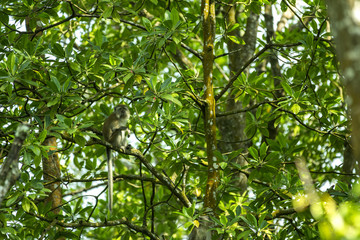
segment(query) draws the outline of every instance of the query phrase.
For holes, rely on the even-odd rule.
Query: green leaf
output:
[[[101,45],[102,47],[103,41],[103,37],[104,37],[102,32],[100,30],[96,30],[95,33],[95,38],[96,46],[100,47]]]
[[[240,24],[238,23],[236,23],[234,24],[226,31],[230,33],[231,32],[240,27]]]
[[[283,1],[281,1],[280,4],[281,10],[282,12],[286,12],[287,8],[287,6],[285,2]]]
[[[258,159],[259,157],[259,155],[257,149],[252,146],[248,148],[248,150],[251,155],[254,159]]]
[[[30,201],[29,199],[25,197],[24,199],[23,197],[22,204],[22,208],[25,210],[23,211],[29,212],[30,210]]]
[[[227,218],[225,215],[221,215],[220,217],[220,221],[223,226],[227,226],[228,219]]]
[[[227,167],[228,163],[226,162],[220,162],[220,165],[221,169],[225,169]]]
[[[75,71],[80,72],[81,70],[81,68],[79,64],[75,62],[69,62],[69,64],[72,70]]]
[[[73,46],[75,42],[75,38],[71,39],[73,40],[70,40],[69,44],[66,46],[65,51],[65,55],[67,58],[70,57],[73,50]]]
[[[239,205],[237,205],[236,210],[236,216],[240,216],[242,212],[241,206]]]
[[[257,126],[254,124],[248,124],[245,129],[245,133],[248,138],[250,138],[254,136],[257,130]]]
[[[226,36],[233,42],[237,44],[240,44],[241,43],[240,39],[235,36],[231,35]]]
[[[293,96],[293,92],[291,88],[286,81],[281,81],[281,84],[284,90],[288,95]]]
[[[46,129],[42,131],[39,136],[38,139],[40,143],[44,142],[45,139],[47,135],[47,130]]]
[[[111,16],[111,14],[113,10],[113,8],[111,7],[106,7],[102,15],[103,18],[109,18],[107,17]]]
[[[193,221],[189,221],[184,224],[184,228],[186,229],[194,224]]]
[[[36,156],[40,156],[41,152],[39,147],[35,145],[31,145],[27,147],[31,150],[32,150],[32,151]]]
[[[126,77],[123,77],[123,80],[126,84],[127,82],[133,75],[133,73],[129,73],[124,76]]]
[[[239,216],[234,218],[226,225],[231,226],[239,221],[240,217],[241,216]]]
[[[42,185],[42,181],[38,180],[33,180],[35,181],[31,181],[31,187],[37,190],[40,190],[44,188],[43,183]]]
[[[115,10],[116,11],[112,11],[111,16],[113,20],[117,23],[121,23],[121,18],[118,12]]]
[[[63,85],[61,89],[61,92],[65,92],[65,93],[70,89],[72,85],[72,81],[71,78],[68,78]]]
[[[164,20],[170,20],[171,18],[171,14],[169,10],[166,10],[164,14]]]
[[[291,110],[294,114],[298,114],[300,112],[301,108],[298,104],[294,103],[296,104],[293,104],[292,108],[291,106]]]
[[[84,137],[78,134],[75,134],[74,138],[75,142],[81,146],[85,146],[86,141]]]
[[[278,134],[277,139],[282,147],[287,147],[288,146],[286,138],[281,134]]]
[[[256,115],[256,119],[259,119],[262,113],[262,108],[258,107],[260,108],[257,108]]]
[[[157,48],[162,48],[164,46],[166,39],[162,38],[164,39],[160,39],[160,41],[159,41],[157,46],[159,47]]]
[[[268,148],[265,142],[264,141],[261,145],[260,150],[260,156],[263,160],[265,157],[267,152],[267,148]]]
[[[47,107],[50,107],[57,104],[59,101],[59,99],[57,98],[55,98],[51,100],[47,103]]]
[[[96,168],[96,160],[91,161],[93,160],[91,159],[86,159],[86,163],[85,165],[86,169],[93,170],[97,169]]]
[[[175,9],[177,8],[173,8],[171,11],[171,19],[174,27],[178,22],[179,20],[179,14],[177,10]]]
[[[244,231],[237,235],[237,239],[249,239],[248,235],[249,236],[251,232],[251,230],[247,230],[245,231]]]
[[[17,58],[15,54],[13,53],[11,53],[8,58],[7,65],[8,69],[10,70],[10,74],[13,76],[15,75],[17,67]]]
[[[6,201],[6,206],[8,207],[12,205],[14,203],[15,203],[19,196],[19,193],[15,193],[11,198]]]
[[[268,138],[269,136],[269,132],[268,128],[264,127],[266,128],[262,127],[258,129],[260,130],[260,131],[263,136]]]
[[[144,17],[142,19],[143,24],[149,33],[150,32],[152,31],[152,24],[149,19],[148,19]]]
[[[258,227],[257,220],[253,214],[248,213],[246,216],[249,221],[250,225],[251,224],[250,226],[252,226],[256,228]]]
[[[261,213],[258,221],[256,222],[260,223],[260,226],[258,226],[262,229],[269,224],[267,222],[265,219],[268,214],[267,210],[265,210],[265,211]]]
[[[23,156],[23,161],[25,165],[30,165],[31,163],[31,154],[26,151],[24,151]]]
[[[39,87],[39,86],[38,82],[35,82],[31,80],[27,79],[21,79],[21,81],[29,84],[30,85],[34,86],[35,87]]]
[[[61,58],[65,57],[65,53],[64,49],[61,45],[57,43],[53,43],[51,50],[52,53],[56,55],[56,56]]]
[[[252,225],[252,224],[248,219],[243,216],[240,216],[240,217],[250,228]]]
[[[56,117],[60,122],[64,122],[65,118],[63,115],[57,114],[56,113]]]
[[[188,217],[190,218],[189,213],[188,215],[187,209],[188,208],[184,207],[182,209],[183,216]]]
[[[94,125],[94,123],[92,122],[85,122],[87,123],[82,123],[79,127],[79,129],[87,128]]]
[[[30,65],[31,61],[30,60],[26,60],[23,62],[22,63],[19,68],[18,73],[20,73],[24,70]]]
[[[163,94],[165,95],[161,95],[161,97],[174,103],[181,107],[182,107],[182,103],[172,95],[170,94]],[[176,94],[173,95],[177,96]]]
[[[213,153],[216,158],[220,161],[225,161],[225,158],[219,150],[215,150]]]
[[[7,219],[4,213],[0,213],[0,221],[4,227],[5,226],[7,225]]]

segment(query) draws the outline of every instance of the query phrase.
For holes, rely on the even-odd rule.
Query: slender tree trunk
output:
[[[61,175],[59,159],[58,153],[54,152],[57,148],[56,137],[50,137],[45,140],[44,143],[45,146],[50,146],[50,150],[47,158],[43,156],[42,162],[43,168],[43,172],[44,180],[49,183],[47,187],[51,192],[45,200],[46,203],[51,203],[53,213],[58,214],[60,213],[60,206],[62,202],[62,194],[60,182],[54,180],[60,179]]]
[[[204,43],[203,52],[204,57],[203,60],[204,81],[205,91],[204,98],[205,102],[204,113],[204,120],[205,132],[208,166],[208,177],[204,202],[204,206],[210,208],[214,211],[217,203],[216,198],[217,193],[216,192],[219,181],[219,163],[214,154],[214,150],[216,150],[216,127],[215,106],[215,102],[213,88],[213,76],[214,54],[215,24],[215,0],[203,0],[202,3],[203,27],[203,39]]]
[[[208,209],[212,212],[211,215],[215,216],[215,211],[217,204],[217,188],[220,181],[219,176],[219,170],[220,168],[219,161],[213,152],[217,149],[216,138],[216,126],[215,103],[213,88],[213,77],[214,55],[215,23],[215,0],[202,0],[201,7],[203,26],[203,70],[205,93],[203,97],[205,103],[203,111],[204,115],[205,136],[207,153],[208,169],[208,176],[204,201],[204,208]],[[212,227],[207,216],[204,216],[199,219],[200,224],[199,228],[195,228],[188,238],[191,240],[210,240],[212,236],[210,229]]]

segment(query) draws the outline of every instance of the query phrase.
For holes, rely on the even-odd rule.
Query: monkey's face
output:
[[[116,115],[117,118],[120,119],[125,119],[127,120],[130,116],[130,112],[127,106],[123,104],[120,104],[115,107],[115,111],[114,111]]]

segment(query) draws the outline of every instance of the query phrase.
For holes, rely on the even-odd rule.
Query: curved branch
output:
[[[106,177],[100,177],[88,179],[69,179],[65,177],[64,178],[56,179],[53,180],[45,183],[44,186],[45,186],[52,183],[61,181],[62,182],[70,183],[83,182],[81,183],[90,182],[103,181],[107,181],[108,178]],[[131,180],[135,180],[148,181],[157,184],[161,184],[157,180],[151,177],[143,177],[136,175],[130,175],[120,174],[115,176],[114,177],[115,181],[119,181],[122,179]]]
[[[173,184],[170,178],[166,176],[155,168],[152,164],[147,161],[142,153],[138,150],[134,148],[130,150],[125,150],[125,152],[122,151],[122,149],[113,147],[112,145],[102,140],[93,138],[92,139],[88,141],[85,145],[86,146],[97,144],[99,144],[110,148],[113,150],[123,154],[135,156],[138,160],[139,159],[142,164],[144,164],[147,169],[165,186],[187,207],[191,206],[191,204],[186,195],[178,188]],[[63,134],[61,134],[61,137],[66,140],[75,143],[74,139]]]
[[[288,110],[282,108],[275,104],[271,103],[268,103],[271,105],[277,109],[275,110],[278,110],[282,112],[284,112],[291,115],[297,122],[306,128],[315,132],[325,135],[329,134],[338,138],[342,140],[343,141],[347,141],[346,135],[338,133],[333,131],[335,128],[330,129],[332,130],[325,131],[319,130],[313,127],[307,125],[294,113]]]
[[[101,140],[97,139],[92,139],[97,143],[106,146],[112,149],[113,150],[123,154],[135,156],[142,164],[144,164],[147,169],[164,185],[187,207],[191,206],[191,204],[186,195],[179,188],[174,185],[170,178],[166,176],[161,172],[156,169],[151,163],[147,161],[142,153],[138,150],[134,148],[130,149],[131,150],[126,149],[124,153],[121,148],[115,148],[110,144]]]
[[[91,222],[86,222],[81,220],[77,222],[69,223],[63,222],[56,220],[49,219],[36,214],[30,212],[26,212],[26,213],[46,222],[53,223],[54,223],[55,220],[56,225],[58,225],[65,228],[69,228],[90,227],[96,228],[101,227],[105,227],[114,226],[125,225],[129,228],[135,231],[143,234],[149,237],[153,240],[160,240],[160,238],[155,234],[148,230],[147,228],[139,226],[135,224],[128,220],[124,217],[122,219],[110,221],[100,222],[95,223]]]
[[[246,108],[240,109],[237,110],[224,112],[220,113],[216,113],[216,117],[222,117],[226,116],[240,113],[250,111],[256,108],[257,108],[262,105],[266,104],[277,103],[285,100],[283,100],[282,98],[282,100],[266,101],[261,102]]]
[[[216,101],[221,98],[224,94],[232,85],[235,81],[248,66],[252,63],[261,55],[267,50],[273,47],[292,47],[301,45],[303,43],[297,42],[299,43],[287,44],[267,44],[257,53],[245,63],[239,71],[232,76],[227,85],[223,88],[219,94],[215,96],[215,99]]]

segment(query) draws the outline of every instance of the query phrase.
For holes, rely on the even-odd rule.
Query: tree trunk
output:
[[[244,63],[252,57],[254,53],[256,40],[258,21],[259,16],[251,12],[247,20],[245,36],[240,36],[240,33],[238,29],[231,32],[230,35],[237,37],[238,39],[242,38],[245,42],[245,45],[241,45],[229,40],[227,44],[228,46],[228,52],[234,52],[229,55],[229,67],[231,75],[241,69]],[[236,151],[242,148],[247,149],[247,143],[242,141],[246,139],[244,132],[245,126],[245,113],[238,113],[218,118],[217,120],[220,133],[222,138],[219,142],[219,150],[223,153]],[[226,107],[225,111],[232,111],[242,109],[243,107],[242,103],[236,100],[231,87],[228,91],[228,95],[226,101]],[[235,5],[230,7],[227,12],[227,21],[229,27],[236,23],[237,10]],[[247,186],[247,177],[241,173],[238,176],[234,175],[234,179],[236,183],[237,187],[239,187],[242,192],[246,190]],[[247,164],[245,160],[241,155],[231,160],[243,166]]]
[[[50,146],[50,150],[47,158],[43,157],[42,161],[43,169],[43,176],[45,181],[48,182],[47,187],[51,192],[47,198],[45,199],[45,203],[51,203],[52,211],[53,213],[58,214],[60,213],[60,206],[62,202],[62,194],[60,182],[54,180],[60,179],[61,175],[59,159],[58,153],[54,151],[57,149],[56,137],[50,137],[45,140],[44,143],[45,146]]]
[[[360,93],[360,82],[359,78],[360,74],[360,26],[355,20],[353,15],[359,12],[353,10],[354,5],[352,0],[346,0],[342,1],[334,0],[328,0],[327,2],[332,31],[334,35],[335,39],[337,56],[340,62],[341,69],[345,78],[345,84],[349,99],[348,100],[350,107],[352,130],[351,143],[353,151],[353,158],[347,155],[346,161],[355,161],[358,175],[360,172]],[[352,166],[352,163],[346,162],[347,166]],[[351,152],[348,145],[346,152]]]

